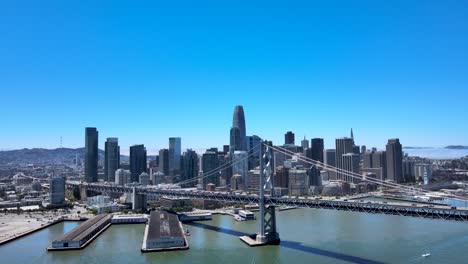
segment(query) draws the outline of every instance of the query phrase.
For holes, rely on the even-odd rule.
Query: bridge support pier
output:
[[[270,191],[270,195],[273,195],[272,173],[273,161],[272,157],[273,157],[271,149],[266,144],[264,147],[263,142],[260,148],[260,170],[259,193],[259,203],[260,233],[239,238],[250,246],[274,245],[278,245],[280,242],[279,234],[276,229],[276,223],[275,206],[271,205],[267,206],[265,204],[265,191]],[[262,150],[265,146],[265,151]]]

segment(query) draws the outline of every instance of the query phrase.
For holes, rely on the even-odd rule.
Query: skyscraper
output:
[[[248,159],[248,170],[254,169],[255,167],[259,166],[260,156],[261,139],[258,135],[254,135],[252,136],[248,136],[246,137],[247,143],[247,151],[250,156]]]
[[[292,131],[288,131],[285,135],[285,145],[295,145],[295,136],[293,132]]]
[[[115,180],[115,172],[120,166],[120,148],[118,145],[118,139],[116,138],[107,138],[107,140],[105,143],[105,150],[104,169],[104,173],[105,181],[111,182]]]
[[[139,145],[135,145],[130,147],[130,164],[131,178],[132,182],[139,182],[139,176],[142,172],[146,172],[147,162],[147,154],[146,149],[143,144]]]
[[[387,178],[387,164],[386,151],[378,151],[372,150],[373,154],[372,155],[372,167],[370,168],[376,168],[376,169],[380,168],[381,170],[381,174],[379,179],[383,181]]]
[[[181,145],[181,138],[176,137],[173,137],[169,138],[169,174],[174,175],[180,171]]]
[[[311,140],[311,159],[322,162],[322,163],[324,162],[324,158],[323,154],[324,150],[324,140],[321,138],[314,138],[312,139]]]
[[[403,174],[403,157],[402,146],[400,143],[398,138],[394,139],[389,139],[386,146],[387,174],[387,179],[399,183],[405,181]]]
[[[336,150],[334,149],[326,149],[328,150],[324,150],[324,163],[327,165],[334,167],[336,166]],[[335,172],[328,170],[329,179],[334,180],[336,179],[336,172]]]
[[[309,142],[304,135],[304,138],[301,142],[301,146],[303,149],[304,150],[308,148],[309,148]]]
[[[343,170],[345,169],[342,156],[345,154],[349,153],[353,153],[353,139],[344,137],[345,138],[340,138],[336,139],[336,153],[335,157],[336,165],[337,168]],[[344,174],[340,172],[337,172],[337,179],[340,180],[345,180]]]
[[[220,177],[219,171],[215,171],[215,169],[219,167],[219,164],[218,153],[212,150],[208,150],[203,154],[202,159],[202,163],[203,177],[204,175],[203,182],[203,188],[207,188],[206,187],[207,184],[212,183],[216,185],[217,186],[219,186],[219,175]]]
[[[167,149],[160,149],[159,154],[159,170],[167,176],[168,174],[169,176],[169,150]]]
[[[359,174],[359,167],[360,157],[358,154],[352,153],[349,153],[342,155],[342,161],[345,172],[346,171],[342,176],[344,181],[358,183],[359,179],[355,177],[356,175],[353,174]],[[351,173],[345,173],[349,171]]]
[[[49,189],[50,201],[51,205],[63,205],[65,202],[65,178],[60,176],[54,176],[50,178],[50,191]]]
[[[98,132],[96,128],[92,127],[86,127],[85,130],[85,182],[97,182],[98,178],[97,173],[98,175]]]
[[[197,177],[198,176],[199,168],[199,161],[198,154],[194,151],[190,149],[187,149],[183,156],[183,167],[182,180],[184,181],[192,179]],[[191,181],[182,185],[182,187],[186,188],[189,187],[193,187],[199,182],[195,181]]]
[[[249,182],[248,177],[248,161],[247,156],[248,158],[248,153],[245,151],[235,151],[233,155],[232,160],[234,162],[232,165],[232,171],[233,175],[237,174],[242,176],[242,181],[245,182]]]
[[[230,133],[230,153],[232,154],[234,151],[239,150],[246,150],[246,131],[244,111],[242,106],[238,105],[239,106],[236,106],[234,110],[232,127]]]

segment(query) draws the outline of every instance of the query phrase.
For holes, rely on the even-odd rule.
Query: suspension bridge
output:
[[[271,244],[278,244],[280,240],[276,227],[275,208],[281,206],[291,206],[295,207],[351,211],[365,213],[394,215],[468,222],[468,207],[455,207],[440,205],[388,203],[374,202],[359,200],[347,200],[320,198],[294,197],[286,196],[281,197],[275,196],[274,191],[273,173],[274,169],[273,162],[273,151],[290,156],[294,156],[301,161],[321,169],[343,174],[349,178],[378,185],[388,189],[397,190],[404,193],[411,194],[432,193],[425,190],[411,186],[407,186],[391,182],[387,182],[372,178],[366,178],[357,173],[346,171],[294,153],[284,148],[267,144],[266,141],[262,141],[257,151],[260,152],[260,166],[259,189],[258,194],[239,193],[216,191],[217,192],[188,189],[181,189],[159,188],[155,186],[120,186],[110,183],[88,183],[73,181],[66,181],[67,187],[78,187],[83,191],[93,191],[105,193],[131,193],[179,198],[212,200],[216,201],[259,205],[259,233],[241,238],[247,243],[253,246]],[[193,181],[197,181],[215,175],[219,175],[220,171],[224,170],[258,153],[254,152],[243,159],[229,162],[197,177],[176,183],[180,185]],[[466,197],[453,195],[450,197],[466,201]]]

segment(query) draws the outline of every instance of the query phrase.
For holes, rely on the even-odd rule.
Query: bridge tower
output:
[[[276,225],[275,206],[271,205],[265,206],[265,193],[268,192],[270,196],[274,194],[272,178],[273,174],[273,155],[272,150],[268,144],[265,144],[262,140],[260,148],[260,168],[259,191],[259,216],[260,232],[254,235],[241,237],[244,242],[251,246],[274,245],[278,245],[280,241],[279,235],[276,229]]]

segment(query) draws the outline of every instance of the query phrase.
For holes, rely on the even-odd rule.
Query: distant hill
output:
[[[445,149],[468,149],[468,146],[456,145],[452,145],[445,147]]]
[[[431,147],[422,147],[408,146],[404,146],[403,149],[428,149]]]
[[[6,151],[0,151],[0,164],[13,163],[20,163],[49,164],[56,164],[58,163],[73,164],[75,159],[83,160],[84,154],[84,148],[64,148],[50,149],[36,148],[28,149],[27,148],[23,149]],[[98,155],[101,160],[104,156],[104,151],[99,148]],[[128,160],[128,157],[121,155],[121,161]]]

